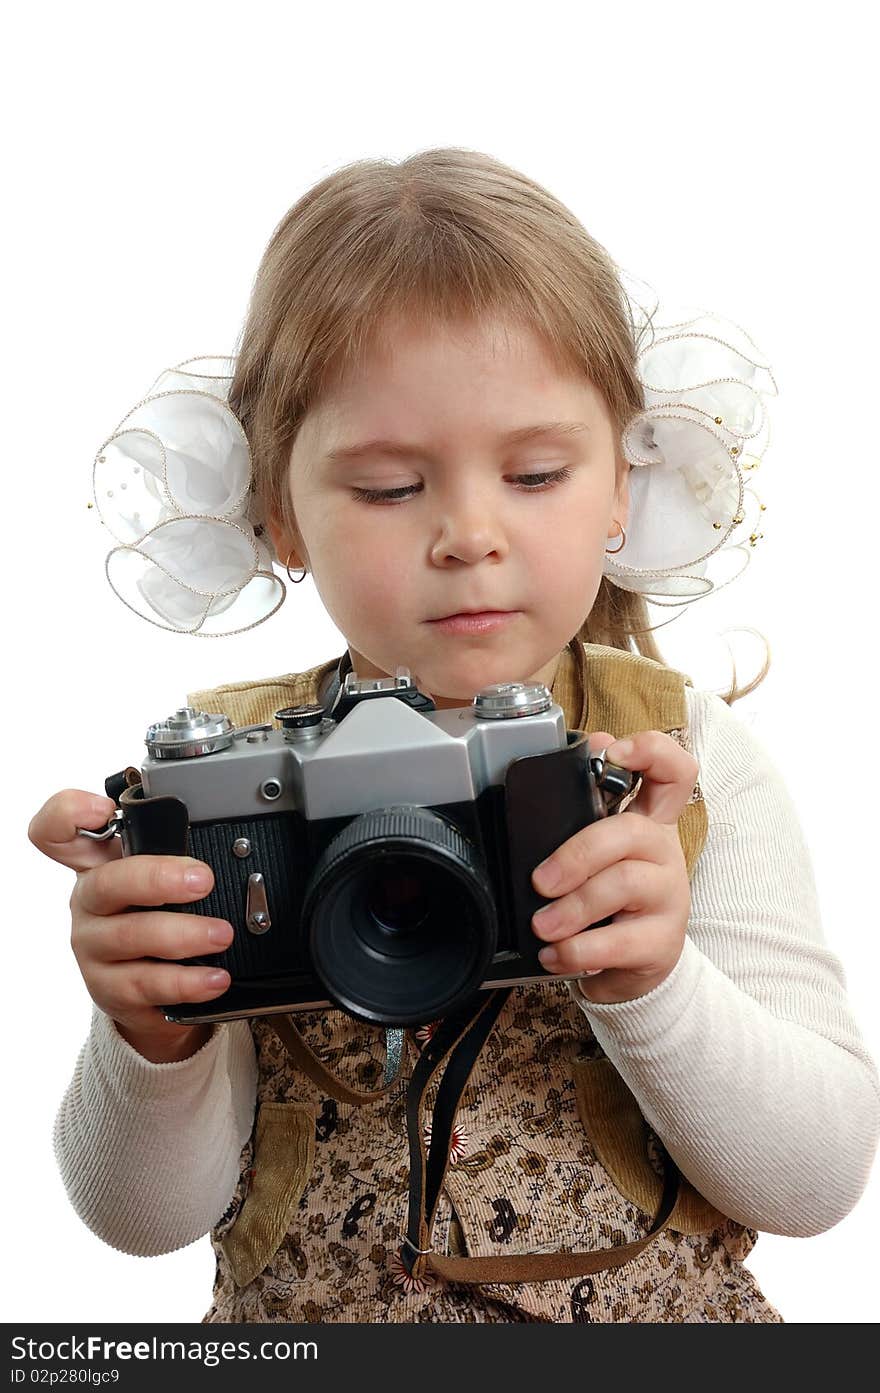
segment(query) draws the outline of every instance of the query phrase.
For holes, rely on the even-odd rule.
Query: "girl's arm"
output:
[[[719,697],[687,688],[692,751],[697,760],[709,819],[708,837],[691,881],[691,910],[684,950],[673,972],[648,995],[603,1006],[587,1001],[573,983],[572,994],[589,1019],[597,1039],[637,1099],[646,1118],[690,1182],[720,1210],[749,1227],[792,1236],[809,1236],[830,1228],[848,1214],[865,1188],[880,1132],[880,1084],[849,1007],[841,963],[824,944],[811,860],[797,816],[781,777],[758,740]]]
[[[79,1055],[73,1078],[64,1096],[54,1126],[54,1150],[69,1199],[83,1222],[103,1241],[124,1252],[145,1257],[173,1251],[197,1240],[215,1225],[231,1201],[238,1180],[240,1151],[250,1135],[255,1108],[257,1071],[253,1040],[246,1020],[215,1025],[210,1039],[194,1055],[174,1063],[154,1064],[142,1057],[120,1034],[111,1018],[94,1006],[90,1033]]]

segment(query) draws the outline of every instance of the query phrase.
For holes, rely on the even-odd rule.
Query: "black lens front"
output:
[[[309,938],[314,969],[333,999],[358,1018],[381,1024],[403,1026],[425,1023],[447,1014],[480,987],[497,944],[497,922],[490,882],[479,854],[454,825],[429,810],[416,807],[395,807],[366,813],[350,822],[326,849],[316,867],[304,903],[303,924]]]
[[[365,903],[367,919],[366,933],[381,949],[395,939],[403,946],[425,922],[430,911],[431,892],[429,868],[420,869],[404,856],[385,856],[375,870],[371,872],[365,887]]]

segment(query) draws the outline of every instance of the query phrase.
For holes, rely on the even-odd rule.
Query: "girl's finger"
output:
[[[670,857],[669,835],[655,823],[644,817],[637,817],[629,809],[622,813],[594,822],[571,837],[533,871],[532,884],[539,894],[556,899],[575,890],[606,867],[623,860],[661,864]]]
[[[557,975],[570,975],[614,969],[643,973],[647,979],[658,973],[668,949],[668,926],[664,920],[634,915],[632,922],[618,921],[611,925],[585,931],[553,943],[540,951],[539,957],[545,969]],[[657,950],[652,953],[648,947],[654,939]]]
[[[78,926],[74,948],[78,961],[94,963],[126,962],[144,958],[174,960],[219,953],[228,948],[234,936],[231,924],[221,919],[181,913],[156,911],[134,911],[130,913],[110,916],[86,916]]]
[[[699,773],[698,762],[669,735],[656,731],[644,731],[614,742],[606,748],[606,760],[627,769],[641,771],[643,777],[641,789],[627,809],[668,825],[676,825],[693,792]]]
[[[230,974],[222,970],[143,960],[137,963],[102,965],[96,972],[90,985],[92,997],[105,1013],[115,1019],[129,1017],[140,1008],[168,1006],[186,1002],[200,1002],[210,1000],[222,994],[230,984]]]
[[[77,828],[82,827],[92,831],[102,830],[115,810],[113,799],[81,790],[63,790],[49,799],[32,819],[28,828],[28,836],[33,845],[46,856],[76,871],[82,871],[121,857],[122,853],[120,838],[114,837],[105,842],[98,842],[78,835]]]
[[[607,867],[577,889],[538,911],[533,917],[532,928],[539,938],[555,943],[587,929],[605,918],[625,911],[642,915],[661,909],[668,898],[669,879],[664,868],[646,861],[623,860]]]
[[[204,898],[213,887],[213,873],[205,863],[183,856],[140,855],[128,857],[95,868],[80,877],[70,902],[75,910],[98,916],[116,915],[129,909],[131,905],[157,906],[190,902]]]
[[[599,753],[615,741],[615,737],[607,732],[596,731],[589,734],[588,741],[588,746],[591,754]]]

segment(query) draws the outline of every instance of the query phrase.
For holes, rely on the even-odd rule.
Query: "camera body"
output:
[[[130,769],[115,822],[126,854],[187,854],[212,866],[215,886],[204,900],[164,908],[228,919],[236,936],[227,950],[186,961],[227,968],[232,982],[225,994],[208,1002],[163,1006],[167,1019],[192,1024],[338,1005],[362,1021],[396,1027],[423,1024],[448,1013],[478,990],[545,979],[531,917],[546,901],[530,885],[533,869],[580,829],[617,810],[640,777],[590,755],[586,733],[567,730],[563,711],[541,683],[501,683],[481,689],[468,707],[438,710],[400,666],[393,678],[360,680],[349,672],[329,712],[319,705],[288,708],[275,714],[281,724],[234,729],[226,716],[184,708],[146,732],[148,755],[139,773]]]

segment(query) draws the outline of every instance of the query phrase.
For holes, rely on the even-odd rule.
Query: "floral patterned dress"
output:
[[[407,1277],[398,1256],[409,1191],[404,1078],[380,1102],[360,1107],[335,1102],[292,1070],[284,1047],[264,1021],[252,1023],[259,1063],[258,1105],[281,1123],[288,1108],[314,1127],[312,1156],[294,1183],[261,1196],[257,1189],[261,1163],[274,1167],[272,1128],[245,1146],[238,1190],[212,1236],[217,1262],[213,1304],[204,1321],[245,1322],[780,1322],[743,1263],[758,1236],[697,1199],[687,1234],[669,1226],[631,1263],[590,1277],[523,1284],[458,1285]],[[590,1072],[607,1065],[584,1017],[560,982],[514,988],[462,1097],[433,1241],[438,1250],[479,1255],[595,1248],[627,1242],[648,1231],[653,1214],[619,1189],[599,1152],[631,1194],[638,1190],[637,1166],[611,1142],[594,1142],[584,1110],[594,1091],[581,1085]],[[334,1010],[298,1016],[297,1023],[308,1041],[335,1070],[363,1089],[379,1086],[384,1064],[384,1036]],[[250,1223],[266,1235],[267,1251],[249,1247],[250,1273],[229,1241],[251,1202],[256,1207]],[[662,1169],[655,1140],[645,1124],[643,1166],[653,1174]],[[269,1226],[259,1229],[260,1210],[268,1206],[283,1235],[275,1252]],[[410,1063],[421,1046],[416,1033],[406,1032]]]

